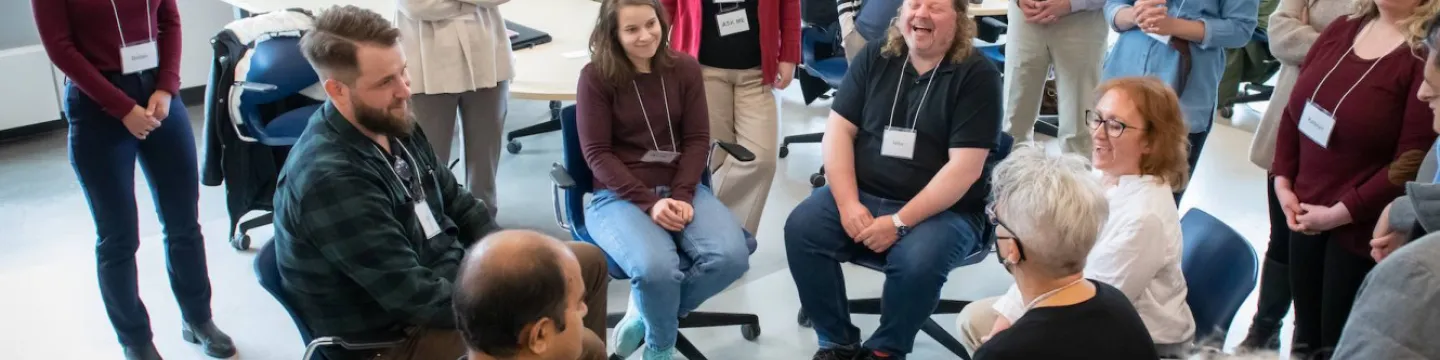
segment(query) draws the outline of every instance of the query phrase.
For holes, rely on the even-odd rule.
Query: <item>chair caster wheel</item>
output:
[[[778,153],[779,158],[785,158],[789,155],[789,151],[787,146],[781,146]]]
[[[522,144],[515,140],[510,140],[506,146],[507,151],[512,154],[518,154],[522,149]]]
[[[250,248],[251,238],[247,235],[242,233],[236,235],[230,239],[230,244],[234,249],[239,250],[247,250]]]
[[[1222,107],[1218,109],[1219,115],[1224,118],[1231,118],[1234,114],[1234,112],[1233,107]]]
[[[758,338],[761,333],[761,330],[758,323],[754,324],[750,324],[742,325],[741,328],[742,337],[748,341],[754,341]]]
[[[611,360],[625,360],[622,356],[621,358],[618,354],[611,354],[608,359]]]
[[[797,316],[797,322],[801,327],[810,328],[813,326],[812,321],[808,318],[802,309]]]
[[[817,188],[825,186],[826,180],[823,174],[817,173],[813,173],[809,179],[812,187]]]

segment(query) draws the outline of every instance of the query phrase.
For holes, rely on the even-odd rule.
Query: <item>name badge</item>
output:
[[[159,56],[157,46],[154,41],[146,41],[140,43],[124,46],[120,50],[120,54],[122,61],[122,71],[126,74],[131,74],[147,70],[153,69],[158,67]]]
[[[916,137],[916,133],[914,129],[909,129],[893,127],[887,127],[883,135],[881,154],[885,156],[910,160],[913,159]]]
[[[1335,123],[1334,116],[1311,101],[1307,101],[1298,123],[1299,130],[1311,140],[1323,148],[1328,148],[1328,140],[1333,130]]]
[[[643,155],[641,161],[649,163],[662,163],[667,164],[674,163],[679,158],[680,154],[679,152],[670,151],[650,150]]]
[[[414,203],[414,210],[416,214],[416,218],[420,221],[422,228],[426,238],[431,238],[437,235],[441,232],[441,229],[426,201],[424,199]]]
[[[714,3],[719,4],[743,3],[746,0],[714,0]]]
[[[737,33],[748,31],[750,29],[748,19],[745,10],[743,8],[717,15],[717,22],[719,25],[719,33],[722,37]]]

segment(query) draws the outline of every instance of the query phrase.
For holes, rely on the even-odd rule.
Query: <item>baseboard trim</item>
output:
[[[62,130],[66,128],[66,124],[63,118],[59,118],[52,120],[38,123],[9,129],[0,130],[0,142],[2,142]],[[180,96],[186,107],[199,106],[204,104],[206,93],[206,87],[203,85],[184,88],[180,89]]]

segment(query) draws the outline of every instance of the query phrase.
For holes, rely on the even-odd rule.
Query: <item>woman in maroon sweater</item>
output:
[[[235,355],[234,343],[212,323],[211,293],[201,232],[197,219],[199,182],[194,137],[185,107],[178,96],[182,30],[175,0],[31,0],[35,19],[46,51],[53,64],[67,75],[63,109],[68,122],[70,159],[89,204],[98,236],[96,249],[101,296],[127,359],[161,359],[154,346],[147,312],[139,297],[135,253],[139,245],[138,216],[133,178],[137,157],[150,185],[163,229],[171,287],[183,312],[182,338],[202,345],[209,356],[224,358]]]
[[[748,253],[744,232],[734,217],[701,180],[708,155],[710,136],[704,84],[698,62],[692,57],[669,49],[665,15],[652,0],[605,0],[591,38],[592,61],[582,70],[577,97],[577,126],[584,157],[594,175],[596,192],[585,213],[592,239],[632,278],[632,298],[628,312],[615,329],[616,354],[626,358],[637,350],[642,339],[646,345],[645,360],[670,360],[678,332],[678,320],[739,278],[748,268]]]
[[[1309,52],[1280,123],[1273,168],[1275,190],[1291,231],[1290,262],[1296,316],[1295,351],[1300,354],[1327,354],[1337,343],[1361,282],[1374,264],[1368,255],[1372,227],[1385,205],[1403,193],[1404,182],[1415,177],[1420,161],[1437,135],[1431,129],[1432,111],[1414,95],[1423,82],[1426,52],[1422,44],[1424,21],[1435,15],[1439,1],[1421,5],[1420,0],[1378,0],[1364,2],[1353,16],[1336,20],[1321,34]]]

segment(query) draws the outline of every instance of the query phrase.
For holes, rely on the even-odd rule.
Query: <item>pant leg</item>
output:
[[[1332,350],[1337,346],[1347,320],[1351,312],[1357,294],[1366,276],[1375,265],[1371,258],[1350,252],[1344,249],[1339,240],[1332,237],[1325,242],[1325,250],[1324,287],[1321,294],[1320,337],[1321,349]]]
[[[1003,88],[1006,96],[1004,118],[1008,133],[1014,138],[1016,144],[1034,141],[1034,127],[1038,117],[1046,79],[1052,62],[1052,58],[1043,26],[1026,22],[1017,2],[1011,2],[1008,12],[1009,18],[1018,20],[1010,23],[1006,36]]]
[[[404,344],[383,353],[378,360],[455,360],[467,354],[467,346],[463,335],[460,331],[452,329],[445,330],[438,329],[418,328],[409,336]]]
[[[716,195],[730,210],[746,230],[753,234],[758,233],[758,228],[776,171],[778,152],[779,115],[775,91],[765,83],[760,69],[744,70],[727,70],[735,81],[733,89],[733,125],[734,141],[750,150],[756,156],[752,162],[741,162],[725,155],[712,179]],[[716,158],[721,158],[719,154],[724,152],[717,150]],[[711,108],[716,108],[717,104],[711,103]],[[712,119],[712,131],[716,123]]]
[[[728,70],[724,69],[702,66],[702,75],[704,82],[707,107],[710,124],[710,134],[712,141],[727,142],[736,142],[736,131],[735,121],[736,111],[735,86],[732,74]],[[711,171],[718,174],[721,168],[726,164],[725,160],[729,158],[728,154],[718,150],[711,154],[708,164]]]
[[[842,225],[838,207],[827,185],[814,190],[811,195],[795,207],[786,219],[784,235],[787,259],[804,313],[812,322],[821,348],[829,348],[856,345],[860,343],[860,330],[850,322],[844,279],[840,263],[848,261],[859,251],[865,251],[847,235]]]
[[[1105,24],[1103,13],[1095,10],[1068,15],[1049,28],[1046,36],[1052,54],[1062,54],[1053,58],[1056,74],[1056,87],[1058,99],[1059,128],[1057,134],[1064,142],[1064,151],[1090,158],[1093,146],[1089,127],[1084,124],[1084,112],[1096,103],[1094,92],[1099,83],[1101,66],[1104,56],[1106,36],[1109,28]]]
[[[1282,327],[1281,321],[1290,308],[1291,297],[1289,271],[1289,231],[1287,222],[1273,187],[1267,185],[1267,198],[1270,226],[1270,236],[1260,279],[1257,311],[1251,324],[1252,334],[1257,331],[1273,333]]]
[[[67,84],[66,90],[65,113],[69,127],[68,142],[71,163],[90,209],[97,235],[96,252],[98,281],[107,315],[122,345],[139,345],[149,343],[152,338],[148,314],[138,292],[138,278],[135,257],[139,244],[138,216],[134,187],[134,169],[140,141],[131,134],[119,119],[110,116],[92,99],[73,84]]]
[[[471,193],[483,201],[492,215],[498,214],[498,202],[496,189],[499,161],[501,155],[503,126],[508,109],[508,81],[501,81],[495,87],[480,89],[465,93],[460,97],[460,124],[466,169],[467,185]]]
[[[941,288],[946,281],[950,271],[960,266],[966,255],[978,250],[984,227],[981,213],[960,214],[948,211],[943,211],[915,225],[910,233],[895,243],[884,255],[886,259],[885,269],[886,280],[883,286],[880,325],[866,343],[866,347],[896,355],[908,354],[913,348],[915,337],[925,321],[929,319],[939,302]]]
[[[583,326],[587,328],[591,333],[599,335],[603,338],[607,331],[606,322],[608,284],[610,280],[608,270],[608,264],[605,255],[599,247],[588,243],[580,242],[568,242],[567,246],[576,257],[581,267],[582,279],[585,284],[585,302],[589,310],[585,316]],[[604,341],[600,338],[601,351],[603,359]]]
[[[1192,179],[1205,143],[1208,137],[1210,128],[1203,132],[1193,133],[1188,134],[1188,140],[1190,145],[1188,150],[1189,176]],[[1175,202],[1178,207],[1186,190],[1183,189],[1174,193]],[[1189,183],[1193,184],[1193,180]]]
[[[1246,53],[1249,49],[1248,46],[1239,48],[1225,50],[1226,54],[1226,63],[1218,87],[1218,94],[1217,98],[1219,107],[1231,107],[1230,103],[1237,95],[1241,79],[1246,72],[1248,57]]]
[[[678,330],[678,316],[684,275],[680,268],[680,256],[673,236],[650,219],[641,209],[628,201],[621,199],[614,191],[602,190],[595,194],[590,205],[585,210],[588,228],[597,245],[608,253],[631,278],[632,296],[646,326],[645,342],[650,348],[665,349],[673,348]]]
[[[194,135],[188,114],[178,93],[172,100],[167,119],[144,140],[139,143],[139,162],[149,182],[157,212],[164,231],[168,273],[172,290],[182,311],[183,321],[192,324],[204,324],[212,319],[211,301],[212,291],[208,271],[204,240],[198,220],[199,173]]]
[[[411,99],[411,103],[416,120],[430,143],[439,163],[443,166],[449,167],[453,140],[455,135],[460,98],[460,94],[414,94]]]
[[[965,348],[967,353],[974,354],[982,343],[982,338],[989,335],[1000,315],[993,307],[998,297],[990,297],[973,302],[966,306],[957,317],[957,329],[961,335],[958,339]]]
[[[1290,232],[1290,275],[1292,292],[1294,299],[1295,327],[1292,348],[1297,353],[1303,354],[1321,347],[1321,331],[1322,303],[1324,284],[1326,242],[1329,237],[1327,233],[1312,235]]]
[[[742,276],[749,268],[749,253],[744,233],[723,203],[719,201],[707,186],[697,186],[692,204],[694,215],[692,222],[680,232],[678,244],[680,250],[692,263],[682,283],[679,317],[683,317],[698,307],[706,300],[722,291]]]

